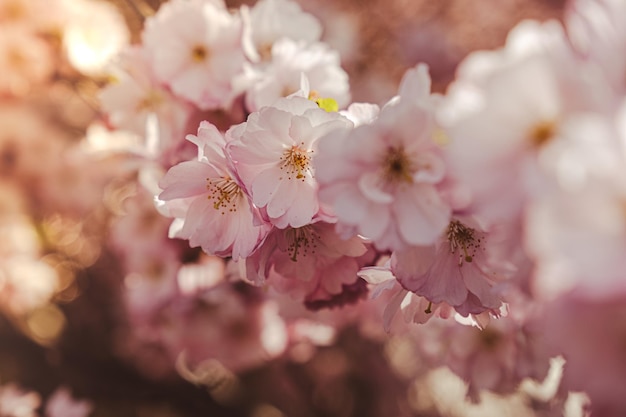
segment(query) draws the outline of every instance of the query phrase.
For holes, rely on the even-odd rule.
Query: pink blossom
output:
[[[281,38],[288,38],[294,40],[302,40],[309,43],[317,41],[321,38],[322,28],[320,22],[312,15],[302,11],[301,7],[297,2],[288,0],[259,0],[249,11],[249,40],[254,49],[247,52],[253,60],[269,60],[273,44]]]
[[[293,298],[304,301],[311,308],[318,308],[324,306],[338,306],[358,300],[367,291],[357,274],[362,264],[359,258],[367,253],[367,249],[363,241],[357,237],[346,240],[340,239],[334,231],[334,225],[322,222],[318,222],[298,228],[274,229],[263,245],[246,262],[246,272],[249,280],[260,285],[270,285],[279,292],[287,293]]]
[[[317,150],[317,140],[322,136],[334,130],[350,128],[351,123],[337,113],[330,113],[321,109],[313,102],[301,97],[290,97],[278,101],[272,106],[251,114],[246,122],[229,130],[226,135],[231,139],[227,146],[227,152],[236,167],[237,174],[256,206],[263,209],[266,216],[276,227],[283,228],[290,227],[297,228],[309,224],[320,210],[318,201],[316,176],[311,161]]]
[[[623,254],[626,250],[626,224],[623,213],[624,203],[626,196],[626,177],[624,173],[624,127],[615,125],[624,123],[626,113],[623,107],[615,116],[590,113],[581,115],[565,124],[563,131],[569,140],[558,148],[555,144],[545,151],[546,155],[544,172],[548,172],[556,180],[549,193],[535,199],[527,205],[525,224],[526,250],[536,264],[532,284],[538,298],[549,299],[573,290],[583,297],[599,299],[626,291],[622,272],[626,266]]]
[[[101,91],[99,97],[102,108],[107,114],[109,123],[117,128],[124,129],[145,137],[148,119],[151,114],[155,114],[158,122],[159,144],[159,151],[172,146],[172,142],[182,136],[191,110],[191,106],[175,96],[166,88],[157,81],[145,50],[137,47],[127,49],[121,56],[113,72],[114,80]]]
[[[337,52],[330,49],[326,44],[319,42],[308,44],[304,41],[296,41],[286,38],[275,41],[271,49],[270,60],[265,63],[249,68],[245,77],[237,81],[246,87],[246,106],[251,111],[257,111],[263,107],[271,105],[281,97],[285,97],[299,90],[302,73],[308,78],[311,91],[320,97],[329,97],[334,99],[342,109],[349,103],[350,97],[348,75],[340,66],[340,58]]]
[[[12,315],[23,315],[47,304],[53,297],[59,284],[59,277],[54,268],[39,259],[23,256],[14,256],[7,259],[2,259],[0,266],[0,309]]]
[[[440,193],[439,186],[446,174],[442,150],[433,138],[435,127],[433,116],[433,106],[428,96],[430,81],[424,66],[408,73],[404,80],[401,95],[383,108],[378,118],[371,123],[362,125],[349,132],[339,131],[330,134],[321,140],[315,162],[317,176],[320,186],[320,199],[331,207],[338,219],[338,229],[343,236],[359,234],[372,240],[378,249],[401,249],[409,245],[428,244],[434,242],[448,224],[450,209]],[[416,94],[406,94],[412,91]]]
[[[598,78],[589,74],[590,69],[574,56],[558,23],[523,22],[510,32],[506,46],[498,51],[473,53],[461,64],[457,80],[451,88],[446,102],[440,111],[452,118],[442,122],[446,126],[450,141],[447,151],[453,176],[469,188],[473,205],[487,221],[509,220],[521,215],[526,203],[544,194],[552,192],[550,186],[554,180],[563,181],[563,175],[554,179],[554,168],[566,162],[572,142],[569,125],[590,112],[603,111],[615,106],[615,95]]]
[[[269,230],[269,226],[260,220],[257,210],[252,204],[240,183],[237,176],[228,163],[224,155],[225,140],[216,128],[208,122],[202,122],[199,127],[197,136],[189,135],[188,139],[197,145],[199,150],[198,160],[183,162],[171,168],[159,183],[163,191],[159,196],[171,210],[171,215],[181,220],[173,223],[170,233],[176,237],[187,239],[192,247],[200,246],[205,252],[222,256],[231,256],[236,259],[249,256],[262,241]]]
[[[453,218],[444,233],[433,246],[414,246],[393,252],[391,260],[391,270],[404,288],[417,294],[436,304],[444,302],[452,306],[462,315],[479,314],[488,310],[495,314],[503,301],[492,288],[501,278],[494,267],[489,264],[485,245],[488,234],[482,230],[478,224],[468,219],[460,220]]]
[[[232,98],[231,79],[240,72],[245,58],[241,44],[242,24],[239,18],[230,14],[221,2],[175,0],[163,4],[155,16],[147,20],[143,37],[145,46],[158,79],[171,87],[173,92],[189,100],[203,109],[214,109],[228,106]]]

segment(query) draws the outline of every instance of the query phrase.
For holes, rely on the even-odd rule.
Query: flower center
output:
[[[472,262],[477,250],[481,248],[482,239],[476,235],[475,230],[466,226],[457,220],[455,220],[450,222],[447,231],[447,238],[449,242],[451,255],[459,252],[459,260],[458,265],[462,266],[464,262]]]
[[[389,184],[406,182],[407,183],[413,183],[413,175],[414,167],[412,162],[402,146],[398,147],[389,147],[383,161],[383,179]]]
[[[317,247],[317,241],[319,240],[319,236],[310,225],[309,225],[298,228],[290,228],[286,230],[285,235],[287,242],[287,252],[289,255],[291,260],[295,262],[300,254],[301,255],[305,256],[309,253],[314,254]]]
[[[194,62],[200,63],[205,61],[208,55],[208,51],[207,51],[206,47],[205,47],[201,45],[196,45],[192,50],[191,55]]]
[[[529,138],[531,143],[534,148],[539,148],[547,143],[555,136],[556,132],[556,127],[554,121],[543,121],[538,123],[532,127],[529,134]]]
[[[156,111],[160,105],[164,102],[164,98],[160,92],[156,90],[149,91],[137,105],[137,111]]]
[[[312,176],[310,163],[311,159],[310,153],[313,153],[313,150],[309,150],[303,149],[303,147],[295,145],[284,151],[280,159],[280,169],[287,174],[287,179],[291,180],[293,178],[302,180],[304,183],[307,171]],[[300,145],[304,145],[303,141]]]
[[[209,192],[208,199],[212,201],[214,209],[220,210],[223,215],[227,212],[236,212],[238,200],[243,195],[242,191],[238,184],[229,177],[223,177],[221,178],[213,179],[207,178],[207,188]]]

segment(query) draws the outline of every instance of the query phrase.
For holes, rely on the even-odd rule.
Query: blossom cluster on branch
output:
[[[96,2],[41,19],[29,15],[35,2],[0,0],[0,20],[10,21],[0,31],[0,95],[16,102],[38,87],[64,80],[81,95],[86,85],[98,94],[94,110],[47,131],[85,128],[85,138],[49,141],[63,161],[44,167],[37,160],[13,162],[10,173],[38,184],[36,201],[49,203],[55,210],[31,209],[32,219],[20,217],[21,208],[2,205],[0,227],[22,244],[0,245],[0,311],[28,329],[28,315],[45,305],[62,315],[52,302],[72,286],[64,274],[92,267],[102,250],[115,256],[124,324],[117,329],[116,352],[155,380],[176,374],[225,398],[237,391],[237,376],[277,361],[308,362],[320,349],[333,347],[343,333],[356,329],[363,338],[391,346],[401,344],[415,360],[397,372],[410,381],[447,366],[467,384],[467,396],[476,403],[486,391],[507,396],[559,374],[541,415],[620,416],[625,414],[626,338],[626,63],[626,4],[619,0],[571,0],[561,21],[523,21],[511,30],[502,49],[470,53],[460,64],[446,94],[432,93],[428,65],[420,63],[405,72],[395,95],[382,104],[353,102],[340,54],[322,40],[324,24],[292,0],[260,0],[253,5],[230,8],[221,0],[169,0],[153,11],[143,2],[142,29],[136,43],[110,5]],[[0,394],[29,403],[29,412],[1,415],[30,417],[41,401],[1,386]],[[47,121],[36,127],[14,146],[37,148]],[[54,199],[65,176],[78,184],[69,203]],[[16,201],[26,198],[7,181],[0,192]],[[19,268],[38,278],[19,282]],[[106,15],[107,24],[91,22],[95,12]],[[26,109],[20,120],[36,117]],[[72,225],[73,239],[62,238]],[[90,405],[76,414],[88,415]]]
[[[394,318],[402,314],[405,322],[441,328],[442,348],[428,357],[432,364],[448,365],[469,383],[471,396],[483,389],[504,393],[514,390],[524,378],[544,379],[551,357],[565,356],[563,390],[586,391],[597,410],[624,410],[619,382],[624,361],[617,352],[626,330],[614,320],[623,314],[624,194],[624,62],[614,55],[626,42],[622,26],[626,10],[618,1],[573,1],[565,17],[565,23],[524,21],[512,30],[503,49],[473,53],[463,61],[446,95],[432,94],[427,66],[420,64],[406,73],[395,96],[383,105],[349,102],[347,79],[336,53],[319,41],[320,24],[292,2],[263,0],[252,6],[228,11],[220,1],[170,1],[146,21],[141,44],[128,51],[122,62],[126,79],[105,89],[101,97],[114,126],[138,126],[158,150],[150,156],[166,174],[156,180],[158,211],[174,219],[168,234],[225,260],[228,282],[241,280],[265,289],[267,304],[286,296],[312,310],[331,308],[339,316],[343,305],[379,306],[387,332],[429,332],[401,325]],[[619,329],[591,338],[601,324],[579,327],[571,323],[572,310],[586,318],[586,310],[607,314],[601,321]],[[198,119],[204,119],[187,139],[197,150],[195,157],[180,142],[182,127]],[[592,359],[581,353],[606,350],[607,367],[586,370]],[[479,342],[463,342],[464,325],[477,327]],[[133,103],[134,113],[114,103]],[[472,351],[457,352],[457,343]],[[194,110],[205,113],[193,119]]]

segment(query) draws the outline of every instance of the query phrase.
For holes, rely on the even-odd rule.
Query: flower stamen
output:
[[[547,143],[555,136],[556,132],[556,127],[554,121],[542,121],[533,126],[529,134],[531,143],[534,148],[539,148]]]
[[[449,225],[447,231],[447,238],[450,244],[450,253],[455,254],[460,248],[463,253],[459,253],[459,266],[462,266],[464,262],[472,263],[476,250],[481,249],[481,243],[482,239],[475,234],[475,230],[466,226],[457,220],[453,220]]]
[[[306,256],[310,250],[311,253],[315,253],[315,249],[317,246],[317,241],[319,237],[309,225],[298,228],[291,228],[286,231],[285,234],[287,241],[287,252],[290,256],[290,259],[295,262],[297,261],[298,255],[302,255]]]
[[[402,146],[398,147],[389,147],[383,161],[383,177],[386,183],[400,183],[404,182],[409,183],[413,183],[413,175],[415,168],[412,162]]]
[[[191,53],[193,61],[199,63],[204,62],[206,59],[208,55],[208,51],[207,51],[206,47],[205,47],[201,45],[197,45],[192,49],[192,53]]]
[[[221,178],[213,179],[207,178],[207,188],[209,191],[208,199],[213,201],[213,207],[217,210],[221,210],[224,215],[227,209],[230,212],[235,212],[237,209],[237,201],[243,194],[241,189],[238,184],[229,177],[223,177]]]
[[[427,307],[424,311],[424,313],[429,314],[433,313],[432,312],[432,303],[430,300],[429,303]]]
[[[296,178],[304,181],[307,173],[311,174],[311,168],[310,164],[311,158],[309,154],[314,152],[311,150],[307,150],[300,146],[295,145],[284,151],[284,152],[280,159],[280,169],[285,171],[288,175],[288,179]],[[303,141],[301,144],[304,145]]]

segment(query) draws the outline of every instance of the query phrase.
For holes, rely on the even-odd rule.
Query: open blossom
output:
[[[145,50],[138,47],[130,47],[120,55],[118,63],[113,69],[113,81],[101,91],[99,97],[102,108],[107,114],[108,120],[113,126],[130,131],[144,137],[146,133],[148,120],[151,115],[155,115],[158,123],[159,152],[172,145],[172,141],[176,138],[181,137],[191,111],[191,105],[174,96],[169,90],[158,81],[150,64]]]
[[[321,24],[314,16],[303,11],[297,2],[288,0],[259,0],[249,11],[249,18],[248,23],[249,27],[248,40],[254,48],[247,52],[252,60],[268,60],[271,54],[272,46],[276,41],[282,38],[288,38],[294,40],[302,40],[308,42],[314,42],[320,39],[322,31]]]
[[[245,59],[241,45],[242,31],[241,19],[233,15],[219,2],[196,0],[192,1],[174,0],[163,5],[154,17],[147,19],[143,37],[144,43],[154,69],[159,80],[170,86],[174,93],[191,101],[202,109],[214,109],[227,106],[232,98],[232,78],[240,72]]]
[[[275,229],[256,253],[246,261],[246,271],[248,279],[254,283],[269,285],[282,293],[288,293],[291,297],[305,302],[308,307],[314,309],[343,305],[357,300],[368,291],[357,275],[361,265],[359,258],[367,253],[367,248],[362,239],[355,237],[344,241],[335,233],[333,224],[317,222],[297,228]]]
[[[453,217],[446,230],[435,244],[430,246],[415,246],[393,252],[391,260],[391,270],[403,287],[435,303],[444,302],[454,307],[463,316],[490,311],[496,313],[502,302],[499,296],[491,289],[500,278],[496,269],[491,266],[487,256],[485,242],[488,234],[480,229],[479,225],[464,219],[460,220]]]
[[[164,190],[158,197],[166,202],[167,208],[171,210],[171,215],[181,220],[174,222],[170,231],[173,236],[189,240],[191,246],[195,247],[200,246],[207,253],[222,256],[231,256],[236,259],[248,256],[264,238],[270,227],[259,218],[257,209],[252,204],[227,161],[224,155],[225,140],[216,127],[204,121],[199,127],[197,136],[189,135],[188,139],[196,144],[199,149],[198,160],[183,162],[171,168],[160,182],[160,187]]]
[[[297,228],[309,224],[318,213],[320,209],[317,197],[317,183],[311,160],[317,148],[317,139],[333,130],[350,128],[351,123],[337,113],[330,113],[319,108],[313,101],[295,96],[280,100],[270,107],[266,107],[250,115],[247,121],[230,129],[227,133],[229,140],[226,151],[236,167],[237,174],[255,205],[261,208],[271,223],[280,228],[292,227]]]
[[[332,97],[342,109],[349,103],[350,97],[348,74],[340,67],[340,58],[337,52],[330,49],[326,44],[319,42],[308,44],[304,41],[297,41],[287,38],[283,38],[274,43],[270,52],[270,58],[267,62],[247,69],[247,74],[240,83],[249,84],[246,90],[246,105],[250,111],[256,111],[265,106],[271,105],[278,99],[289,95],[299,90],[302,73],[307,77],[311,91],[321,97]]]
[[[359,234],[372,240],[378,249],[401,249],[407,246],[433,243],[444,229],[449,221],[450,208],[441,195],[439,186],[446,174],[442,150],[433,138],[435,127],[432,104],[429,100],[430,81],[425,66],[409,71],[403,82],[400,96],[381,110],[379,117],[370,124],[363,124],[349,132],[341,131],[333,132],[321,140],[315,162],[320,189],[320,199],[331,206],[338,219],[338,228],[344,236]],[[407,90],[421,92],[417,97],[404,94]]]
[[[550,181],[575,181],[577,172],[572,172],[572,178],[552,177],[565,167],[572,171],[582,171],[569,162],[578,156],[570,154],[573,142],[571,125],[590,112],[602,111],[615,106],[615,96],[606,85],[590,75],[594,71],[575,58],[558,23],[522,22],[510,33],[504,49],[492,52],[481,52],[470,55],[460,66],[459,77],[450,90],[446,104],[442,108],[452,108],[456,121],[449,123],[445,122],[450,139],[448,150],[454,175],[468,185],[472,194],[472,203],[488,221],[507,220],[519,215],[527,202],[544,194]]]
[[[562,129],[567,138],[567,142],[556,144],[544,152],[552,174],[557,180],[557,189],[532,201],[527,207],[525,219],[525,248],[536,265],[532,284],[538,297],[546,300],[574,289],[581,297],[597,299],[624,293],[626,289],[623,273],[626,263],[624,256],[626,249],[626,219],[624,215],[624,202],[626,198],[626,177],[624,173],[624,149],[626,106],[624,102],[616,114],[585,114],[567,122]]]

